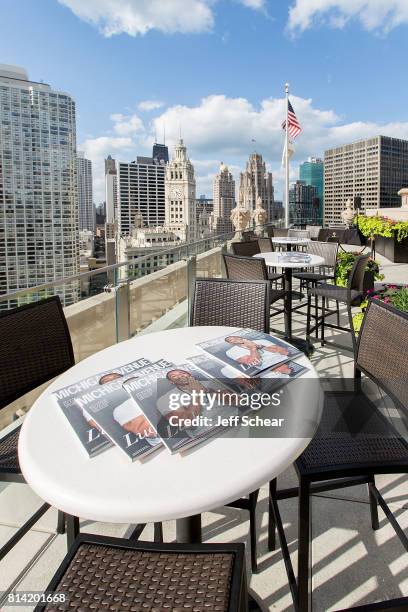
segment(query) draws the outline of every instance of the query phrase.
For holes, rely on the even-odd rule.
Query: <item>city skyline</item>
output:
[[[283,87],[287,79],[291,84],[291,99],[304,131],[297,141],[292,166],[291,181],[298,179],[298,165],[310,156],[322,156],[325,149],[379,134],[408,138],[408,110],[404,102],[405,84],[399,82],[404,55],[407,18],[399,1],[391,0],[385,9],[364,7],[368,2],[357,2],[346,14],[343,0],[314,3],[292,0],[279,3],[259,0],[191,1],[190,12],[171,20],[179,0],[169,0],[169,15],[167,23],[159,15],[156,2],[151,2],[148,20],[141,3],[129,2],[128,18],[118,19],[123,1],[104,0],[104,18],[97,2],[88,1],[85,8],[73,0],[45,0],[39,5],[27,0],[2,0],[0,13],[10,24],[0,42],[1,62],[24,65],[33,80],[43,80],[75,96],[78,110],[78,146],[93,163],[95,203],[104,200],[104,159],[109,154],[119,161],[129,162],[137,156],[149,154],[154,140],[162,141],[166,128],[166,141],[171,151],[181,129],[195,167],[198,192],[210,195],[212,182],[221,161],[227,163],[236,180],[250,153],[255,150],[262,155],[273,174],[277,198],[281,198],[283,171],[280,164],[283,136],[280,126],[284,114]],[[41,34],[45,27],[48,33],[46,40]],[[250,70],[255,61],[258,70]]]

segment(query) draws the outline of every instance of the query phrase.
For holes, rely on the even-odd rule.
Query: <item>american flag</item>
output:
[[[294,139],[302,132],[302,129],[295,114],[294,110],[289,100],[288,101],[288,121],[289,125],[288,128],[289,136]],[[286,118],[282,124],[283,130],[286,130]]]

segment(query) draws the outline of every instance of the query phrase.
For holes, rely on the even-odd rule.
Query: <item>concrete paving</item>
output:
[[[365,485],[313,496],[312,511],[313,608],[315,612],[323,612],[342,609],[369,602],[408,595],[408,556],[382,512],[380,511],[380,529],[375,532],[371,529],[367,491]],[[65,536],[55,534],[56,511],[51,509],[0,564],[0,591],[43,590],[66,552]],[[284,612],[294,610],[279,545],[274,552],[267,552],[267,535],[268,493],[266,485],[261,490],[258,508],[259,573],[250,577],[250,588],[264,611],[270,610]],[[3,483],[0,487],[0,546],[38,505],[42,501],[25,485]],[[203,515],[204,540],[208,542],[246,542],[249,551],[247,512],[234,509],[221,508]],[[311,361],[322,377],[350,377],[354,374],[352,353],[330,346],[320,347],[317,342]],[[395,513],[403,529],[408,529],[408,484],[406,475],[380,476],[376,482]],[[296,568],[297,546],[297,499],[279,502],[293,562]],[[130,532],[130,526],[83,522],[80,529],[87,532],[124,536]],[[378,256],[388,282],[408,282],[408,266],[393,264]],[[279,487],[294,486],[297,481],[294,471],[291,467],[279,479]],[[305,336],[305,318],[298,313],[294,318],[294,334]],[[347,333],[328,331],[327,338],[344,344],[351,343]],[[164,525],[165,541],[175,541],[175,524],[170,522]],[[17,609],[0,601],[0,609],[6,612],[13,612]],[[151,540],[153,535],[150,524],[143,535],[143,539]],[[22,612],[29,611],[33,607],[19,607]],[[273,326],[282,326],[282,320],[278,321]],[[246,566],[250,568],[249,558]]]

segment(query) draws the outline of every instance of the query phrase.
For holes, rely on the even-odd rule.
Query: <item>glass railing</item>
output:
[[[231,241],[242,239],[242,233],[229,232],[204,238],[194,242],[181,244],[167,249],[157,250],[129,261],[85,272],[73,277],[65,278],[0,296],[0,311],[43,299],[53,295],[60,295],[71,336],[77,362],[109,346],[138,334],[156,330],[187,325],[189,300],[195,277],[222,277],[222,253]],[[19,400],[0,412],[0,429],[9,423],[15,415],[19,415],[27,409],[42,390],[38,389]],[[267,228],[278,223],[252,228],[256,235],[267,235]]]

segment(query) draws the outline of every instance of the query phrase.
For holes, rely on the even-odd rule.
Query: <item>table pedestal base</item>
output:
[[[201,515],[194,515],[192,516],[176,520],[176,538],[178,543],[195,543],[193,544],[201,543],[202,539],[201,526]]]

